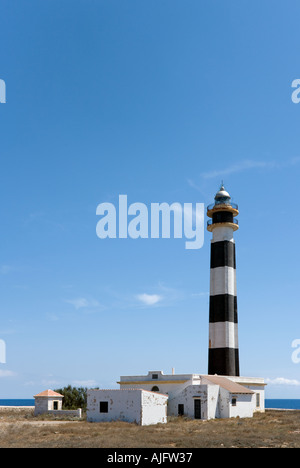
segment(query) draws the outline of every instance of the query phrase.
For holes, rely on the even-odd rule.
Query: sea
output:
[[[265,408],[268,409],[289,409],[300,410],[300,399],[265,399]]]
[[[275,409],[283,409],[300,410],[300,399],[265,399],[265,408],[268,409],[274,408]],[[16,407],[25,406],[34,406],[36,400],[32,399],[0,399],[0,406],[18,406]]]
[[[35,404],[35,400],[33,399],[0,399],[0,406],[15,406],[19,407],[24,406],[34,406]]]

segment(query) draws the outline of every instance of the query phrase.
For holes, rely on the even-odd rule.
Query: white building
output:
[[[117,420],[135,423],[141,425],[149,425],[167,422],[167,406],[168,396],[159,393],[141,389],[127,389],[123,390],[88,390],[87,397],[87,422],[108,422]]]
[[[35,402],[35,410],[34,414],[37,415],[46,413],[50,411],[53,411],[62,410],[62,405],[63,395],[60,394],[49,389],[47,390],[42,392],[34,396]]]
[[[161,371],[151,371],[147,375],[141,376],[121,376],[119,383],[121,389],[132,388],[138,388],[155,392],[159,392],[168,396],[168,415],[173,416],[182,415],[197,419],[207,419],[237,417],[252,417],[254,412],[264,412],[264,379],[258,378],[251,378],[232,376],[203,375],[197,374],[166,375]]]
[[[81,418],[82,414],[82,410],[80,408],[76,410],[62,410],[62,401],[64,397],[63,395],[52,390],[48,389],[34,396],[35,402],[35,408],[34,412],[35,416],[43,414],[51,414],[57,416],[67,416]]]

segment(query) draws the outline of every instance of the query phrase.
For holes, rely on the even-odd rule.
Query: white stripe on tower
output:
[[[237,309],[236,270],[235,243],[233,237],[233,233],[238,227],[237,222],[233,219],[238,213],[237,206],[231,203],[231,198],[222,185],[220,190],[215,196],[215,205],[208,207],[207,215],[213,219],[208,224],[208,230],[214,233],[211,245],[210,299],[209,334],[209,358],[208,373],[213,374],[239,376],[239,368],[238,330]]]
[[[211,268],[210,275],[210,296],[229,294],[235,296],[236,296],[236,269],[226,266],[222,267]]]
[[[213,322],[215,323],[210,323],[209,338],[212,348],[237,348],[238,340],[238,333],[237,324],[233,322]]]

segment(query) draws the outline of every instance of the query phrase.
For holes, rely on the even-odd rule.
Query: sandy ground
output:
[[[30,424],[32,426],[53,426],[57,425],[74,423],[74,421],[27,421],[1,422],[0,420],[0,430],[10,425],[15,425],[19,426],[22,425],[26,425]]]
[[[11,408],[0,407],[0,448],[94,448],[221,448],[225,447],[270,448],[300,448],[300,411],[268,411],[264,414],[255,414],[253,418],[241,419],[237,418],[207,421],[201,420],[191,420],[184,418],[170,418],[167,424],[161,424],[143,427],[119,421],[108,423],[89,423],[83,418],[79,420],[54,419],[48,416],[42,416],[34,417],[34,408]]]
[[[22,406],[18,407],[8,406],[0,406],[0,430],[6,428],[11,425],[16,426],[26,425],[30,424],[32,426],[52,426],[73,423],[78,421],[66,420],[41,420],[37,418],[33,420],[34,407]]]

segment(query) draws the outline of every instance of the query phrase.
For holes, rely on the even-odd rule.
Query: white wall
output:
[[[253,412],[265,412],[265,391],[264,387],[252,385],[246,385],[244,386],[250,389],[255,393],[252,398],[252,406]],[[259,394],[259,400],[260,404],[257,408],[256,403],[256,394]]]
[[[253,412],[265,412],[265,384],[263,378],[247,377],[229,376],[228,378],[233,381],[238,383],[251,390],[255,393],[252,398],[251,404],[252,406]],[[260,394],[259,395],[260,403],[259,407],[256,406],[256,394]]]
[[[230,408],[232,395],[224,389],[220,390],[218,385],[207,385],[206,396],[203,389],[195,390],[199,387],[205,387],[207,383],[205,379],[205,375],[191,374],[164,375],[161,371],[150,371],[148,375],[140,376],[131,376],[121,377],[120,384],[121,388],[140,388],[151,390],[153,386],[157,386],[160,393],[164,393],[169,396],[168,409],[168,415],[178,416],[178,404],[184,404],[186,416],[194,418],[194,406],[193,397],[198,395],[201,400],[201,409],[203,419],[236,417],[252,417],[254,411],[264,411],[264,400],[265,396],[264,387],[264,379],[252,377],[239,377],[225,376],[230,380],[234,381],[255,392],[253,395],[246,396],[242,394],[234,395],[237,399],[237,407]],[[260,393],[260,407],[256,408],[256,393]],[[158,379],[152,379],[152,373],[157,373]],[[192,389],[187,390],[190,386]],[[194,393],[199,391],[201,393]]]
[[[238,394],[234,395],[218,385],[209,384],[209,385],[204,384],[202,385],[191,385],[183,389],[181,393],[170,399],[168,405],[168,414],[174,416],[178,416],[178,404],[184,404],[184,416],[194,418],[194,402],[195,398],[199,398],[201,401],[201,419],[227,418],[234,417],[239,417],[241,418],[253,416],[253,409],[255,398],[255,394]],[[236,406],[232,406],[232,398],[236,398]]]
[[[255,394],[233,394],[226,390],[220,387],[219,398],[219,418],[224,418],[241,417],[239,418],[252,417],[253,415],[253,398],[255,398]],[[236,404],[234,407],[232,404],[232,399],[236,399]]]
[[[166,407],[167,409],[167,396],[144,391],[140,389],[126,389],[122,390],[88,390],[87,397],[87,421],[92,422],[102,422],[118,420],[135,423],[141,425],[147,425],[167,422]],[[100,401],[108,401],[108,413],[100,413]]]
[[[239,394],[237,395],[231,395],[230,394],[231,398],[229,409],[229,417],[238,417],[243,418],[248,417],[248,418],[253,416],[253,406],[252,402],[255,395],[249,394]],[[232,398],[236,398],[236,406],[232,406]]]
[[[196,374],[176,374],[166,375],[161,371],[150,371],[147,375],[141,376],[124,376],[120,378],[119,384],[121,389],[126,389],[131,388],[142,389],[151,391],[153,387],[158,387],[158,392],[168,395],[170,398],[181,392],[183,388],[188,386],[192,384],[201,384],[200,375]],[[156,374],[158,377],[158,379],[153,379],[151,374]]]
[[[219,389],[218,409],[218,417],[221,418],[229,418],[229,409],[230,397],[230,393],[226,390],[221,387]]]
[[[142,425],[148,425],[160,423],[167,423],[167,409],[168,397],[160,394],[146,391],[142,391]]]
[[[35,410],[34,415],[42,414],[54,409],[54,402],[57,401],[58,403],[57,409],[62,411],[62,396],[61,398],[57,397],[36,397],[35,400]]]
[[[216,385],[189,385],[174,397],[169,399],[168,406],[168,414],[174,416],[178,416],[178,405],[183,403],[184,407],[184,416],[191,418],[194,418],[194,401],[196,398],[201,400],[201,419],[211,419],[215,418],[218,410],[217,406],[218,398],[218,390],[220,388]]]

